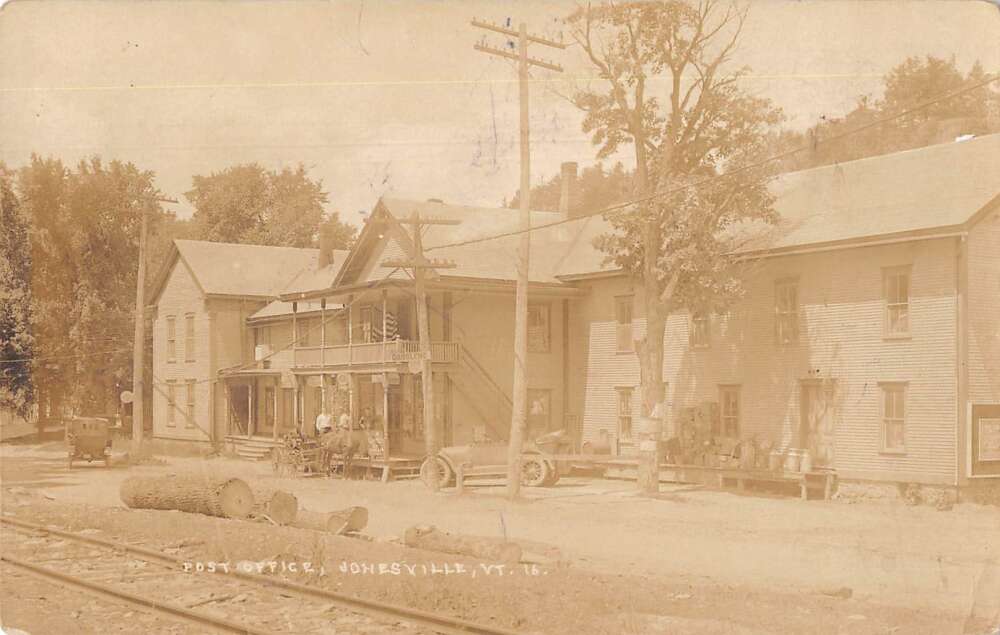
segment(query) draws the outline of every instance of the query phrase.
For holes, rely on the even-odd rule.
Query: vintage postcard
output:
[[[521,0],[11,0],[0,7],[0,632],[24,635],[87,633],[873,634],[1000,635],[1000,4],[995,0]]]

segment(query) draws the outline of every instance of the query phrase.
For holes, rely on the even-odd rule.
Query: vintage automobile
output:
[[[528,487],[535,487],[553,485],[570,470],[571,464],[567,461],[556,461],[552,456],[572,453],[572,443],[563,429],[539,436],[533,441],[526,442],[523,447],[521,469],[521,483]],[[507,441],[493,441],[489,442],[442,448],[433,460],[433,464],[438,469],[438,481],[440,485],[447,486],[453,482],[459,465],[467,464],[474,467],[507,465]],[[427,482],[432,462],[428,457],[421,468],[421,478]]]
[[[89,462],[97,460],[103,460],[105,466],[109,467],[111,462],[112,444],[109,422],[105,419],[93,417],[76,417],[66,421],[66,440],[68,452],[68,465],[71,469],[74,460],[85,460]]]

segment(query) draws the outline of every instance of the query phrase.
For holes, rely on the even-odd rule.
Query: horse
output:
[[[355,457],[367,457],[368,461],[366,475],[371,472],[371,458],[367,432],[362,429],[351,430],[347,429],[339,429],[322,435],[321,442],[324,449],[329,455],[342,457],[343,477],[348,478]]]

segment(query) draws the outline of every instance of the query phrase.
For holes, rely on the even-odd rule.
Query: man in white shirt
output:
[[[319,414],[316,419],[316,424],[315,422],[318,437],[332,430],[331,420],[331,416],[324,411]]]

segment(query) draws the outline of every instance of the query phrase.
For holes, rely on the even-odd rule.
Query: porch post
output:
[[[272,439],[277,442],[279,425],[278,418],[278,404],[279,398],[282,398],[283,394],[281,387],[280,376],[276,376],[274,380],[275,385],[274,389],[273,414]]]
[[[386,360],[386,350],[387,328],[387,290],[383,288],[381,293],[382,299],[382,331],[381,358],[383,362]]]
[[[353,295],[349,295],[346,309],[347,313],[348,345],[348,366],[353,362],[353,351],[352,347],[353,341]]]
[[[321,376],[321,413],[326,412],[326,392],[325,369],[325,351],[327,343],[326,340],[326,320],[325,316],[326,298],[321,298],[320,302],[321,314]]]
[[[388,461],[389,455],[389,416],[388,405],[389,377],[389,373],[383,373],[383,430],[384,444],[383,442],[384,459]]]
[[[297,302],[292,302],[292,339],[293,359],[294,357],[294,352],[298,345],[297,318]]]
[[[231,435],[232,425],[231,415],[232,411],[231,398],[229,382],[223,379],[224,383],[225,411],[225,419],[226,427],[224,437]]]
[[[255,378],[251,378],[248,382],[248,421],[247,436],[248,438],[253,436],[255,416],[254,418],[253,397],[254,389],[256,381]]]
[[[304,433],[304,425],[300,425],[299,401],[300,399],[300,387],[299,378],[296,374],[294,377],[293,396],[293,429],[297,428]]]

